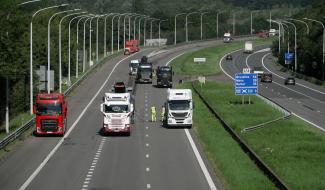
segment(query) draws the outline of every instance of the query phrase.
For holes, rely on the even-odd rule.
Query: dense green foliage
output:
[[[323,38],[323,29],[321,25],[317,23],[307,21],[311,32],[307,35],[307,30],[305,25],[298,22],[293,21],[297,28],[297,72],[301,74],[316,78],[322,80],[323,67],[322,60],[322,54],[323,46],[322,48]],[[284,43],[281,39],[281,56],[279,56],[278,49],[278,40],[274,42],[273,49],[273,54],[279,58],[279,63],[283,65],[285,64],[284,57],[284,53],[287,52],[288,46],[288,37],[289,41],[290,52],[294,52],[294,47],[295,41],[294,30],[293,26],[289,24],[289,31],[285,26],[285,39]],[[325,18],[322,16],[325,10],[325,6],[324,1],[316,3],[309,9],[307,9],[293,16],[293,18],[302,20],[305,18],[315,19],[325,23]],[[291,67],[292,69],[294,66],[294,60]],[[319,80],[318,83],[322,83]],[[290,35],[288,35],[288,30],[289,32]]]
[[[117,0],[73,0],[69,1],[65,0],[48,0],[20,6],[18,4],[25,1],[19,0],[2,0],[0,4],[0,106],[0,126],[4,118],[5,104],[5,78],[8,77],[10,84],[10,114],[14,116],[29,109],[29,104],[29,39],[30,37],[29,26],[33,13],[37,10],[51,5],[55,5],[63,3],[69,3],[69,6],[64,9],[58,8],[42,12],[35,17],[33,21],[33,44],[34,94],[39,90],[36,88],[38,79],[36,75],[36,70],[42,65],[47,65],[47,23],[49,18],[53,13],[58,11],[76,8],[80,8],[94,14],[134,12],[149,15],[152,17],[162,19],[169,19],[161,24],[161,36],[168,39],[168,44],[174,43],[174,15],[178,13],[194,11],[201,12],[207,11],[209,13],[203,16],[203,39],[214,38],[217,36],[216,22],[216,11],[226,11],[219,15],[219,38],[226,31],[232,31],[232,15],[234,10],[236,10],[236,35],[245,34],[250,34],[250,12],[249,8],[253,8],[249,3],[245,6],[237,7],[237,2],[233,2],[218,0],[179,0],[175,1],[167,0],[160,1],[156,0],[144,1],[146,0],[127,0],[123,1]],[[55,72],[55,78],[56,90],[58,87],[58,24],[62,14],[53,20],[51,26],[51,67]],[[73,22],[71,29],[71,72],[73,76],[75,72],[76,52],[77,48],[82,51],[83,28],[82,21],[79,27],[79,47],[77,47],[76,40],[76,22]],[[62,24],[62,59],[63,77],[67,77],[68,63],[68,18]],[[189,16],[189,40],[196,40],[200,39],[200,15],[197,13]],[[254,13],[254,23],[253,27],[256,31],[269,28],[267,21],[269,10],[261,10]],[[290,4],[278,6],[275,0],[265,3],[267,8],[272,8],[273,17],[281,18],[284,13],[292,11]],[[177,42],[185,42],[185,17],[184,15],[177,18]],[[103,19],[101,19],[99,30],[99,53],[103,54]],[[153,38],[158,38],[158,22],[153,22]],[[114,42],[116,48],[117,38],[117,18],[114,24]],[[295,0],[297,7],[304,5],[301,0]],[[147,24],[147,37],[150,30],[150,21]],[[110,24],[111,19],[107,19],[108,31],[110,31]],[[110,32],[108,34],[107,44],[110,44]],[[265,9],[265,6],[253,7],[259,9]],[[87,53],[89,40],[86,40],[86,47]],[[95,42],[95,36],[93,32],[93,45]],[[86,32],[86,39],[88,39],[89,32]],[[120,47],[123,47],[122,40],[120,40]],[[89,26],[88,24],[85,31],[89,31]],[[91,51],[95,52],[95,45]],[[121,32],[119,38],[123,39]],[[108,45],[108,51],[111,49]]]

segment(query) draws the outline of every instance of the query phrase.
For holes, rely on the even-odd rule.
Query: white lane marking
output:
[[[217,190],[217,189],[211,177],[209,172],[206,167],[204,162],[195,144],[190,134],[188,129],[184,129],[187,137],[190,143],[194,153],[200,166],[203,173],[208,183],[211,190]]]
[[[146,169],[146,172],[149,172],[150,170],[150,168],[148,166]]]
[[[144,136],[148,137],[150,135],[147,134]]]
[[[98,157],[100,157],[100,153],[99,155],[97,151],[94,156],[93,160],[87,174],[86,175],[85,179],[83,183],[83,186],[82,187],[87,189],[88,185],[91,181],[93,176],[93,172],[95,169],[96,165],[98,161]],[[105,136],[104,138],[102,138],[101,142],[98,148],[98,149],[104,146],[105,142],[106,142],[106,138]],[[103,139],[105,138],[105,140]]]
[[[87,105],[83,110],[79,116],[72,125],[64,136],[51,151],[36,169],[29,177],[19,189],[19,190],[23,190],[27,188],[28,186],[32,181],[38,174],[47,163],[51,157],[55,154],[58,149],[63,143],[65,138],[67,138],[76,126],[88,109],[105,86],[113,73],[118,66],[124,61],[138,54],[139,52],[136,53],[130,56],[126,57],[118,62],[113,68],[111,72],[106,79],[102,85],[90,101]]]
[[[188,129],[184,129],[185,132],[188,140],[191,146],[195,156],[204,175],[210,188],[210,190],[217,190],[217,189],[206,166],[192,138],[190,134]],[[185,53],[185,52],[183,53],[178,55],[173,58],[166,63],[166,65],[168,65],[174,60]]]
[[[149,144],[147,142],[146,147],[149,147]]]
[[[304,87],[308,89],[319,93],[325,95],[325,92],[322,92],[313,88],[307,86],[300,83],[296,82],[296,86],[297,85]],[[265,66],[265,65],[263,61],[263,67],[271,73],[277,76],[282,79],[285,79],[285,77],[283,77],[273,72]],[[271,55],[271,53],[267,53],[269,54],[265,54],[265,57]],[[265,59],[264,56],[263,59]]]
[[[300,116],[295,113],[292,113],[293,115],[301,119],[306,122],[319,129],[320,129],[320,130],[325,132],[325,129],[324,129],[316,124]]]
[[[325,129],[324,129],[310,121],[294,113],[291,113],[294,115],[306,122],[319,129],[323,131],[325,131]],[[312,99],[314,99],[314,98],[308,96],[296,91],[289,88],[278,83],[273,81],[273,83],[277,84],[278,85],[288,89],[289,90],[293,91],[299,94],[303,95]],[[225,74],[229,76],[234,80],[234,78],[233,78],[223,69],[221,64],[223,59],[224,59],[226,55],[222,57],[219,63],[220,66],[222,70]],[[262,65],[266,68],[264,65],[264,61],[266,57],[269,54],[267,54],[262,57]],[[317,102],[317,99],[315,99],[316,100]]]
[[[147,184],[147,189],[151,189],[151,184]]]
[[[277,84],[277,85],[287,89],[291,91],[299,94],[306,97],[311,99],[320,103],[325,103],[325,102],[317,99],[305,94],[298,91],[292,89],[288,87],[274,81],[272,81],[272,83]],[[265,67],[264,62],[265,59],[268,54],[265,54],[262,58],[262,63],[263,67]]]
[[[146,158],[149,158],[149,154],[146,154]]]

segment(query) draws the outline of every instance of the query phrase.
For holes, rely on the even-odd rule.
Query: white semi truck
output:
[[[105,93],[104,101],[105,102],[100,105],[101,112],[102,112],[104,116],[103,121],[103,126],[101,131],[103,134],[122,133],[127,134],[125,135],[130,135],[132,126],[134,123],[134,106],[132,98],[130,93]]]
[[[165,105],[166,109],[166,126],[169,127],[186,127],[191,128],[192,126],[193,104],[192,97],[192,91],[189,89],[168,89],[167,94],[167,101]]]
[[[246,53],[250,54],[254,52],[253,43],[250,41],[246,41],[245,44],[244,49],[244,53]]]

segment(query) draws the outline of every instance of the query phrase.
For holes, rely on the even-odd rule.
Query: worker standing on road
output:
[[[151,120],[152,122],[156,122],[156,110],[155,106],[152,106],[151,109]]]
[[[163,105],[161,109],[161,121],[163,122],[164,121],[165,111],[165,106]]]

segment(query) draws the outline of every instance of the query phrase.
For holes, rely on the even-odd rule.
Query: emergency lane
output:
[[[299,86],[292,86],[284,85],[283,82],[284,80],[276,75],[273,75],[273,83],[263,83],[259,82],[259,93],[269,98],[294,113],[293,114],[309,123],[310,124],[324,131],[325,127],[324,125],[325,119],[325,108],[324,103],[321,96],[318,92]],[[222,60],[221,65],[227,74],[233,77],[235,73],[242,72],[242,68],[247,67],[252,67],[257,66],[262,67],[268,64],[269,66],[271,60],[268,60],[266,55],[270,52],[258,51],[265,48],[265,46],[260,46],[254,54],[243,54],[242,50],[233,53],[234,57],[238,57],[241,59],[236,59],[232,62]],[[264,72],[268,71],[265,67]],[[235,64],[236,69],[233,68]]]

